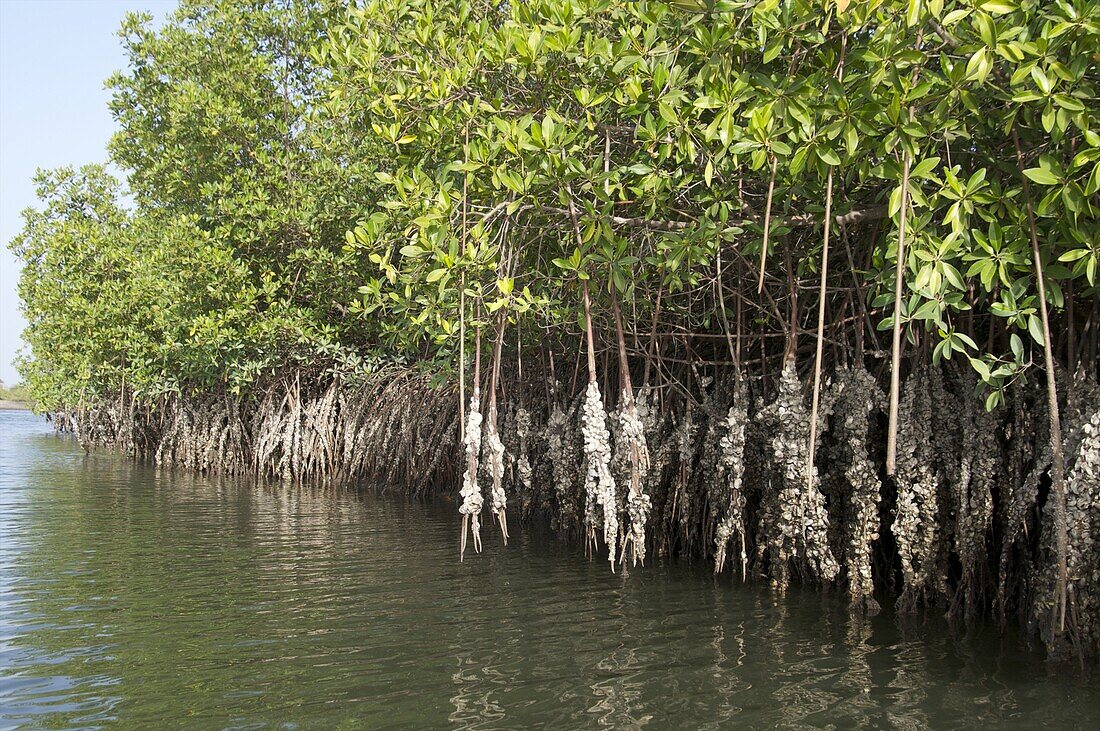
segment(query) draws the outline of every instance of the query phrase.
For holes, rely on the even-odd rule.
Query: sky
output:
[[[107,161],[106,145],[114,129],[104,83],[108,76],[126,65],[117,31],[126,12],[147,11],[159,22],[175,7],[175,0],[0,0],[0,244],[0,377],[8,386],[19,381],[12,361],[23,344],[19,336],[25,324],[20,315],[17,293],[18,264],[6,246],[22,227],[21,210],[36,203],[32,178],[36,169]]]

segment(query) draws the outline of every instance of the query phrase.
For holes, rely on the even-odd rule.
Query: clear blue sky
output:
[[[104,90],[104,81],[113,72],[126,66],[117,31],[127,11],[148,11],[159,21],[175,7],[175,0],[0,0],[0,243],[0,379],[10,385],[18,380],[12,361],[21,346],[20,334],[24,325],[18,309],[17,288],[18,267],[6,245],[21,228],[20,211],[35,203],[32,179],[36,168],[104,162],[114,123],[106,106],[110,95]]]

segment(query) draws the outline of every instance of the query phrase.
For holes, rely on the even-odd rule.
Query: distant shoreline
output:
[[[0,400],[0,411],[28,411],[32,410],[32,404],[24,401],[4,400]]]

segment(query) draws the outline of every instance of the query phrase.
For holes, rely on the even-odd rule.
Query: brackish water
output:
[[[837,728],[1094,727],[1100,717],[1100,684],[1045,665],[1041,652],[987,628],[958,631],[936,618],[904,623],[887,613],[871,620],[852,620],[840,600],[806,590],[776,601],[763,586],[743,586],[727,575],[715,579],[706,566],[659,565],[617,574],[541,529],[516,525],[508,548],[489,530],[485,553],[457,562],[458,517],[452,502],[413,502],[399,495],[296,488],[199,477],[137,465],[115,454],[87,454],[28,413],[0,412],[0,728],[271,729],[607,727],[700,728],[830,727]]]

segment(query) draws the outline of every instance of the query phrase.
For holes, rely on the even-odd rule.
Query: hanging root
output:
[[[884,596],[894,595],[900,612],[934,604],[963,619],[989,612],[1003,623],[1014,613],[1042,631],[1049,648],[1070,647],[1083,656],[1100,654],[1100,389],[1088,381],[1063,381],[1067,524],[1067,631],[1053,634],[1049,617],[1061,608],[1056,576],[1057,553],[1048,488],[1052,461],[1045,396],[1040,389],[1017,388],[1003,410],[987,413],[973,399],[973,380],[965,369],[923,367],[910,374],[901,388],[896,477],[883,484],[886,396],[863,368],[838,368],[821,384],[819,453],[807,478],[810,409],[793,362],[767,393],[758,378],[691,377],[694,394],[675,400],[670,389],[643,387],[632,400],[624,388],[610,421],[596,381],[568,394],[559,382],[544,392],[510,382],[499,391],[513,396],[500,432],[482,416],[482,391],[472,386],[460,448],[456,387],[438,388],[410,369],[390,368],[359,378],[284,378],[248,398],[168,395],[143,401],[127,394],[52,414],[55,427],[72,433],[88,448],[107,444],[162,465],[293,481],[401,485],[414,492],[432,485],[460,485],[461,559],[469,543],[482,550],[481,515],[486,500],[506,539],[504,489],[513,484],[524,516],[545,514],[562,535],[583,536],[591,552],[605,542],[611,564],[642,563],[649,556],[697,555],[712,561],[716,573],[731,562],[745,580],[751,568],[782,590],[798,581],[835,582],[858,613],[873,613]]]
[[[644,491],[644,482],[650,467],[650,459],[643,423],[633,396],[625,391],[621,398],[622,406],[618,414],[618,428],[616,436],[616,454],[626,455],[628,465],[626,509],[629,526],[626,532],[624,547],[620,562],[625,562],[628,551],[631,556],[632,566],[645,561],[646,551],[646,526],[652,506],[651,497]]]
[[[910,610],[922,601],[934,597],[946,582],[946,571],[939,559],[938,534],[940,528],[941,454],[936,448],[933,430],[938,430],[947,436],[951,411],[941,396],[942,381],[939,371],[922,368],[909,377],[906,383],[906,392],[899,409],[896,474],[897,494],[896,517],[891,528],[897,542],[903,577],[903,589],[898,601],[899,609]]]
[[[744,516],[746,497],[743,490],[744,460],[748,414],[748,401],[747,390],[742,382],[735,388],[733,401],[724,420],[724,432],[720,441],[720,482],[728,491],[728,500],[724,514],[716,530],[714,569],[716,574],[724,569],[728,544],[733,535],[737,535],[740,542],[741,575],[744,582],[747,577],[748,556],[746,549]]]
[[[1067,445],[1077,441],[1077,450],[1072,453],[1071,464],[1066,483],[1068,527],[1068,575],[1079,645],[1094,646],[1100,644],[1100,442],[1100,406],[1094,406],[1091,415],[1082,414],[1067,434]]]
[[[528,454],[529,450],[529,441],[533,428],[531,414],[521,406],[515,413],[516,453],[516,479],[521,497],[523,514],[527,516],[530,512],[534,488],[532,482],[533,472]]]
[[[873,547],[879,537],[881,486],[876,465],[872,459],[870,436],[872,415],[885,409],[886,399],[871,374],[861,368],[839,370],[834,379],[835,451],[835,469],[842,473],[841,484],[847,485],[843,528],[845,536],[841,547],[848,584],[850,606],[873,614],[881,608],[873,597],[874,585],[872,569]]]
[[[506,514],[506,498],[503,486],[504,460],[505,449],[495,427],[494,419],[490,419],[486,429],[485,438],[487,444],[489,463],[489,471],[492,482],[490,496],[490,508],[500,527],[504,544],[506,545],[509,536],[508,532]]]
[[[610,471],[611,450],[610,437],[606,423],[606,416],[599,387],[595,382],[589,382],[582,413],[582,429],[584,440],[584,451],[587,465],[585,486],[586,502],[586,532],[588,545],[594,548],[601,516],[605,543],[608,548],[610,562],[614,567],[618,537],[618,521],[616,487]]]
[[[465,445],[467,465],[460,494],[462,498],[460,513],[463,517],[460,553],[460,561],[464,556],[466,544],[467,528],[471,533],[475,552],[480,553],[482,549],[480,530],[480,517],[483,506],[483,497],[478,482],[478,465],[482,436],[482,416],[480,412],[480,394],[478,386],[475,382],[471,396],[465,431]]]
[[[801,387],[793,362],[789,361],[782,372],[777,400],[757,416],[773,434],[770,444],[773,468],[771,483],[763,502],[760,521],[761,543],[767,553],[774,587],[781,592],[789,586],[791,564],[798,559],[808,573],[822,581],[830,581],[836,577],[839,567],[828,544],[828,519],[816,472],[807,478],[809,417]]]

